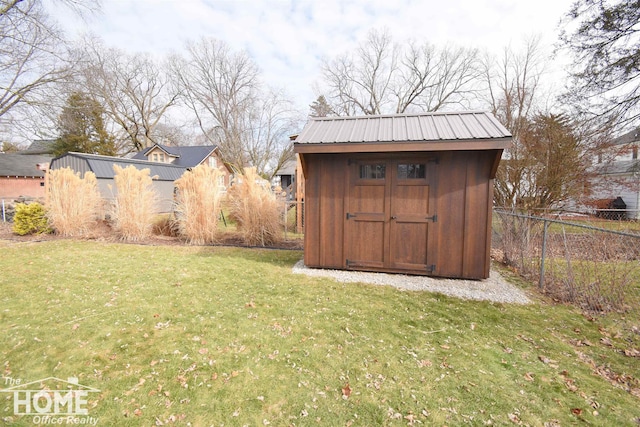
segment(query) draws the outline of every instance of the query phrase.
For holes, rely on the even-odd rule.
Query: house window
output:
[[[208,158],[208,163],[211,168],[217,168],[217,158],[216,158],[212,156]]]
[[[383,163],[379,164],[364,164],[360,165],[360,179],[385,179],[386,169],[386,165]]]
[[[403,164],[397,164],[397,177],[402,180],[407,179],[424,179],[426,176],[426,164],[418,164],[407,163]]]
[[[165,161],[165,157],[164,153],[157,153],[157,152],[152,154],[152,161],[155,162],[160,162],[164,163]]]
[[[219,175],[217,179],[217,184],[220,188],[224,188],[225,186],[225,179],[224,175]]]

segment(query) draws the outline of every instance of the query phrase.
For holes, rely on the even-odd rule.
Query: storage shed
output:
[[[312,118],[295,140],[294,149],[300,155],[305,181],[305,243],[304,262],[309,267],[407,273],[456,278],[482,279],[489,277],[493,182],[503,150],[511,144],[511,133],[490,114],[483,112],[459,112],[369,116]]]
[[[115,199],[117,190],[114,179],[115,173],[113,166],[117,165],[124,169],[132,165],[138,169],[150,169],[150,175],[153,179],[153,186],[159,198],[159,212],[172,212],[174,203],[174,181],[182,176],[187,169],[186,167],[176,166],[172,164],[146,161],[83,153],[69,152],[51,160],[50,169],[53,170],[67,167],[78,173],[83,177],[86,172],[93,172],[96,176],[98,189],[103,199],[111,202]]]

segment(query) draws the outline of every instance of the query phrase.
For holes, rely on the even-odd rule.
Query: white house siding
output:
[[[599,178],[593,187],[592,195],[592,199],[614,199],[620,196],[627,206],[627,218],[630,219],[640,220],[640,177],[635,177],[631,175],[609,175]]]

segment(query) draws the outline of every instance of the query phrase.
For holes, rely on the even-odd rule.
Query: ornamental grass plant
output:
[[[215,243],[216,239],[218,222],[223,194],[218,184],[218,180],[222,173],[219,169],[210,167],[206,165],[200,165],[185,173],[175,183],[177,190],[175,210],[179,235],[190,244],[199,245]]]
[[[139,241],[149,237],[152,233],[154,219],[158,212],[158,196],[153,187],[153,181],[148,168],[141,169],[131,166],[124,168],[114,164],[115,200],[113,212],[114,229],[118,232],[122,240],[131,241]]]
[[[67,237],[85,236],[95,227],[101,200],[97,187],[97,180],[94,172],[86,172],[83,177],[66,166],[65,168],[48,171],[46,177],[46,199],[47,217],[50,225],[57,234]]]
[[[254,168],[247,168],[238,183],[234,184],[229,191],[228,200],[231,218],[236,221],[240,235],[246,245],[253,246],[266,246],[279,242],[282,238],[282,228],[280,212],[280,204],[275,194],[271,191],[267,182],[259,176]]]

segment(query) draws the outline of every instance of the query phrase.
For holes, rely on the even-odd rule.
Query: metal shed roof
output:
[[[56,169],[68,167],[75,171],[83,174],[88,171],[92,172],[100,179],[110,179],[114,177],[115,173],[113,169],[113,164],[125,168],[132,165],[138,169],[150,169],[150,175],[160,181],[174,181],[182,176],[187,168],[168,164],[107,156],[70,152],[51,160],[50,169]]]
[[[320,144],[365,143],[418,142],[467,141],[497,139],[511,139],[511,134],[491,113],[483,112],[465,111],[467,112],[445,112],[368,116],[334,117],[312,118],[295,140],[295,144]]]

